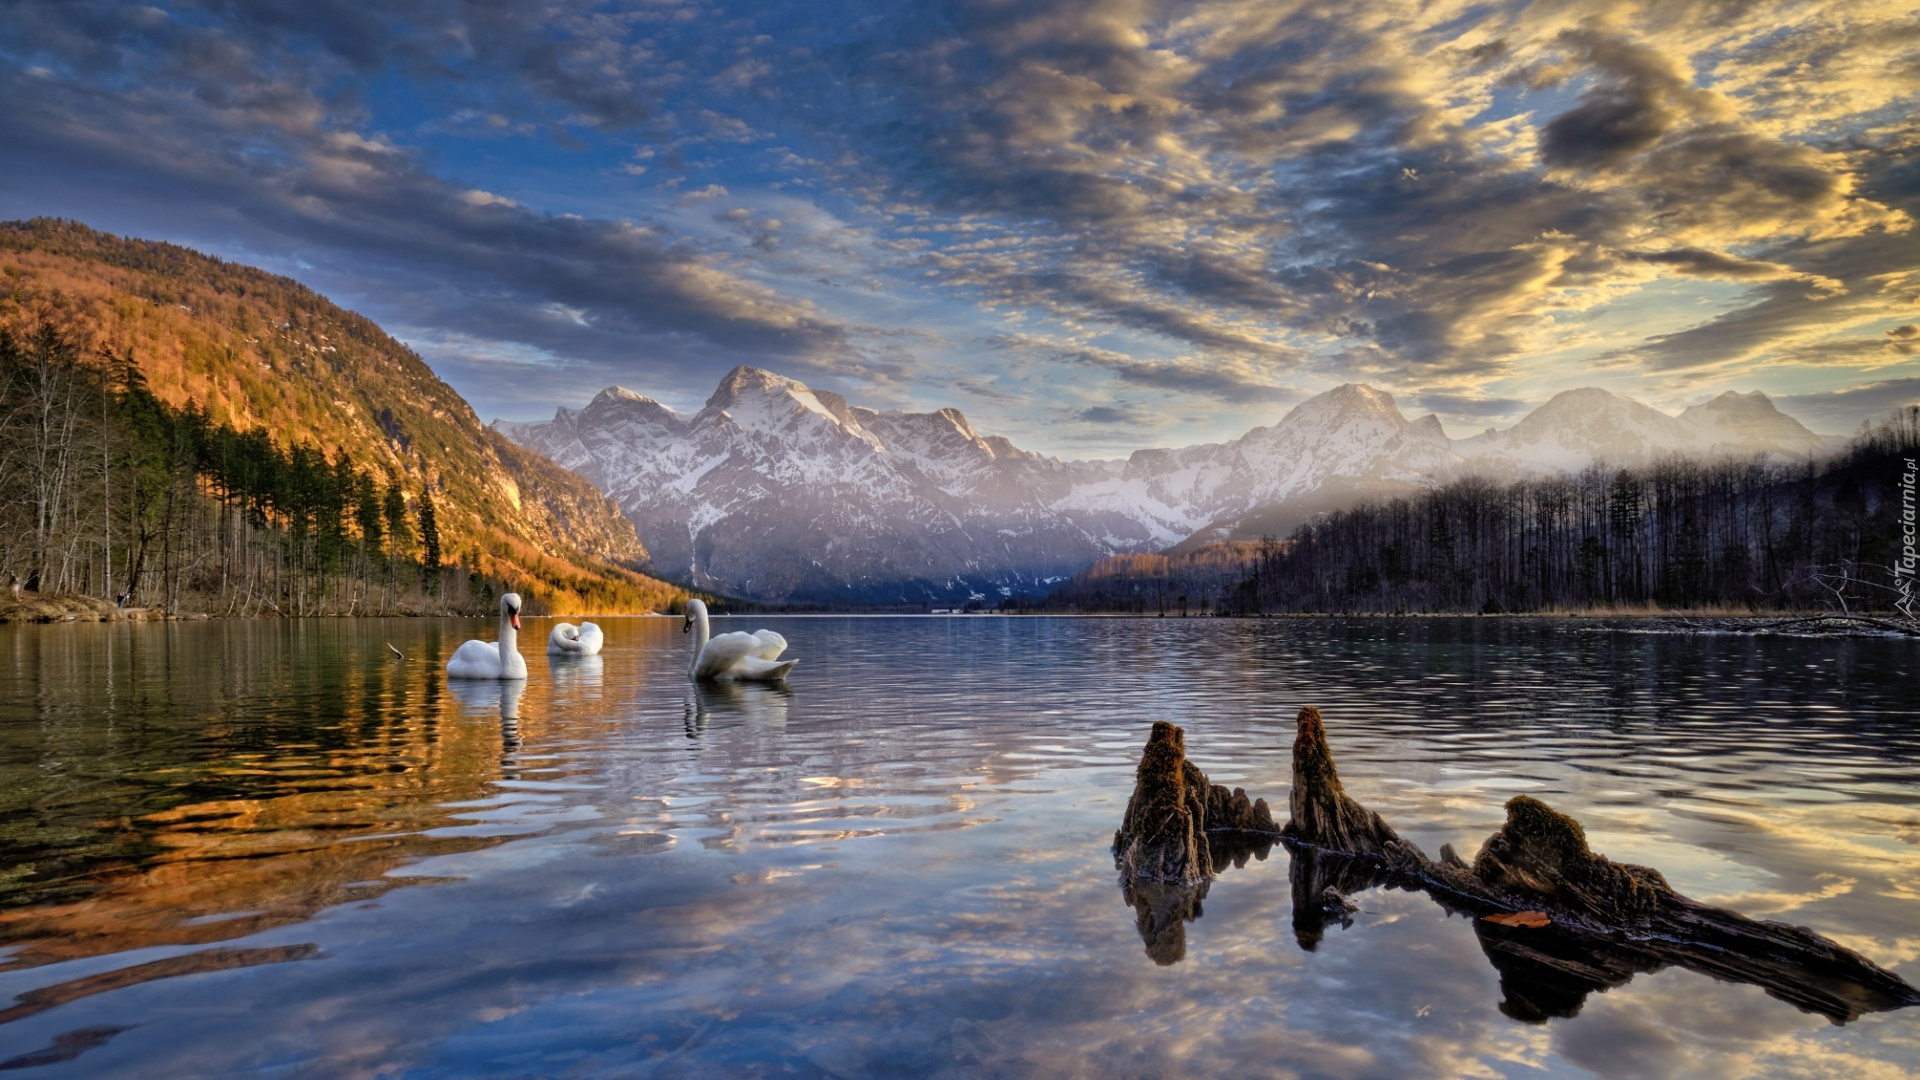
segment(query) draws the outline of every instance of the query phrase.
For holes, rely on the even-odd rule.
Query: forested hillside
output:
[[[1844,453],[1824,463],[1710,462],[1671,456],[1644,468],[1589,468],[1577,474],[1503,484],[1472,477],[1418,495],[1371,503],[1327,515],[1265,550],[1252,573],[1219,603],[1239,612],[1511,612],[1605,608],[1890,610],[1897,598],[1891,567],[1900,550],[1901,477],[1920,448],[1920,409],[1908,409],[1856,439]]]
[[[299,614],[377,610],[463,610],[487,605],[498,588],[520,588],[535,610],[664,610],[679,591],[638,571],[646,554],[628,520],[586,481],[492,433],[417,356],[358,315],[342,310],[296,282],[170,245],[112,237],[74,223],[43,220],[0,224],[0,578],[28,590],[66,591],[194,610]]]

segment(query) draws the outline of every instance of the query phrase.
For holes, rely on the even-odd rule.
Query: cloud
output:
[[[1550,168],[1593,169],[1615,166],[1652,147],[1704,97],[1688,83],[1671,59],[1652,49],[1608,35],[1582,30],[1563,34],[1598,77],[1576,106],[1554,117],[1541,128],[1541,156]]]
[[[903,387],[926,348],[878,343],[883,332],[941,322],[974,353],[944,356],[991,386],[1002,363],[1036,363],[1118,393],[1149,387],[1191,412],[1225,401],[1290,401],[1309,385],[1367,378],[1400,393],[1451,395],[1467,410],[1496,378],[1579,384],[1552,364],[1633,367],[1658,390],[1781,364],[1875,366],[1901,378],[1915,343],[1882,332],[1913,321],[1916,119],[1910,12],[1894,0],[1832,5],[1541,5],[1512,0],[1319,7],[1282,0],[1036,0],[1020,4],[942,0],[902,7],[855,0],[759,5],[718,15],[701,4],[560,0],[538,5],[269,0],[158,11],[79,0],[12,6],[0,36],[6,207],[66,208],[252,255],[405,317],[425,341],[485,338],[665,391],[690,389],[740,360]],[[1050,343],[1014,351],[983,344],[1005,334]]]
[[[1005,305],[1038,306],[1061,318],[1118,323],[1220,356],[1260,355],[1298,364],[1310,349],[1372,345],[1399,360],[1404,376],[1486,377],[1551,342],[1557,316],[1613,302],[1661,273],[1738,280],[1792,280],[1837,292],[1839,278],[1805,271],[1788,251],[1767,259],[1726,253],[1727,245],[1842,238],[1905,227],[1905,215],[1857,191],[1861,165],[1899,137],[1870,136],[1847,152],[1795,140],[1752,116],[1694,65],[1751,44],[1753,26],[1779,14],[1723,11],[1664,16],[1641,28],[1505,7],[1436,7],[1429,16],[1369,7],[1362,16],[1202,3],[1168,24],[1130,3],[939,8],[944,17],[918,18],[854,45],[872,59],[847,88],[873,126],[852,136],[863,167],[886,165],[881,184],[915,216],[949,215],[1021,232],[1022,245],[937,247],[925,261],[941,277]],[[1499,93],[1560,97],[1582,86],[1566,107],[1488,121]]]
[[[0,117],[0,135],[15,157],[11,204],[73,199],[90,187],[115,207],[147,211],[197,232],[230,237],[249,250],[306,266],[318,285],[345,283],[348,294],[372,298],[390,322],[499,339],[585,361],[631,361],[636,348],[650,342],[679,357],[707,357],[712,364],[783,358],[804,363],[848,348],[848,327],[811,304],[741,275],[659,223],[551,213],[431,173],[419,154],[382,136],[343,129],[340,108],[322,96],[316,72],[284,71],[291,59],[249,38],[250,32],[326,33],[327,55],[356,68],[386,62],[379,51],[425,62],[356,17],[311,24],[293,6],[260,5],[235,27],[91,44],[118,56],[93,56],[71,44],[73,63],[117,68],[125,85],[0,76],[13,107]],[[67,25],[33,25],[40,51],[70,45],[59,31],[87,31],[84,4]],[[37,192],[19,173],[40,179]]]
[[[1088,407],[1077,412],[1074,417],[1083,422],[1101,425],[1123,424],[1128,425],[1140,423],[1151,418],[1136,407],[1128,403],[1120,403],[1113,405]]]
[[[1481,397],[1442,392],[1422,392],[1411,395],[1406,401],[1415,408],[1468,421],[1487,421],[1518,417],[1539,404],[1514,398],[1496,397]]]
[[[1056,341],[1029,334],[999,335],[986,343],[997,349],[1040,356],[1049,360],[1104,369],[1124,383],[1162,390],[1174,390],[1238,404],[1298,401],[1307,396],[1296,389],[1269,381],[1253,363],[1208,363],[1189,356],[1163,360],[1140,360],[1126,353],[1083,344]]]
[[[1694,247],[1680,247],[1660,251],[1626,252],[1629,257],[1647,263],[1668,267],[1679,273],[1697,277],[1739,281],[1796,280],[1806,281],[1829,293],[1844,291],[1841,282],[1797,271],[1784,264],[1757,259],[1748,259]]]

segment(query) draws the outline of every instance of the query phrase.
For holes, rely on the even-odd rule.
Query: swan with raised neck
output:
[[[519,594],[510,592],[501,595],[497,642],[489,642],[473,639],[462,644],[447,664],[448,676],[457,678],[523,680],[528,677],[526,665],[517,650],[517,637],[522,602]]]

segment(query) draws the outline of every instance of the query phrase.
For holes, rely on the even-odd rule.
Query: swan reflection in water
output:
[[[690,698],[684,704],[685,729],[687,738],[697,738],[715,717],[725,721],[741,721],[758,726],[784,727],[792,692],[781,683],[698,682],[690,684]]]
[[[477,680],[449,679],[447,683],[448,691],[460,704],[463,711],[474,714],[497,712],[501,725],[504,752],[510,753],[520,749],[519,705],[528,684],[523,680],[481,681]]]
[[[579,701],[596,701],[600,699],[603,685],[604,657],[598,654],[590,655],[550,653],[548,657],[550,672],[550,684],[556,700],[570,698]]]

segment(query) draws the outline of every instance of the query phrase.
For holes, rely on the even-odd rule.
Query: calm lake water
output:
[[[1183,724],[1191,758],[1214,779],[1286,806],[1295,710],[1319,705],[1348,790],[1430,853],[1449,841],[1470,857],[1514,793],[1529,792],[1584,821],[1595,851],[1660,868],[1682,893],[1821,931],[1920,984],[1920,648],[1913,643],[1586,633],[1579,624],[1529,620],[1179,620],[774,617],[720,621],[717,630],[774,627],[802,660],[790,688],[691,689],[678,619],[610,619],[600,659],[551,664],[540,652],[549,623],[527,619],[525,691],[447,681],[445,656],[492,621],[357,620],[0,628],[0,1066],[36,1076],[513,1077],[1454,1077],[1905,1077],[1920,1072],[1920,1009],[1872,1014],[1840,1027],[1751,988],[1671,968],[1588,997],[1575,1017],[1516,1021],[1470,924],[1417,893],[1375,890],[1311,952],[1295,943],[1284,848],[1220,875],[1174,964],[1149,957],[1108,853],[1151,722]]]

